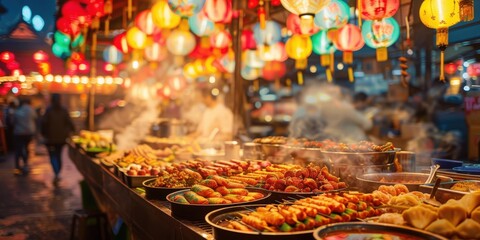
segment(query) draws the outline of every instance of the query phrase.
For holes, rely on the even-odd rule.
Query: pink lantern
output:
[[[225,22],[232,13],[232,4],[231,0],[206,0],[203,10],[206,16],[212,21],[218,23],[225,23]]]
[[[347,24],[338,30],[336,38],[334,42],[335,47],[339,50],[343,52],[343,62],[346,64],[353,64],[353,51],[358,51],[363,47],[365,43],[362,37],[361,30],[356,26],[351,24]],[[349,80],[353,81],[353,71],[350,66],[348,69],[349,73]]]
[[[145,10],[140,13],[136,16],[135,22],[136,26],[147,35],[151,35],[160,33],[160,29],[155,25],[153,20],[151,11],[149,10]]]
[[[286,53],[285,45],[282,41],[277,43],[269,46],[263,46],[265,45],[258,46],[257,51],[259,52],[260,58],[265,61],[286,61],[288,58],[287,51]]]
[[[225,30],[223,30],[215,33],[210,36],[210,42],[212,47],[220,49],[228,48],[231,44],[232,40],[232,38],[229,32]]]
[[[184,77],[181,75],[173,75],[175,76],[170,76],[170,78],[166,81],[168,81],[168,85],[171,90],[175,91],[179,91],[183,89],[186,85],[186,81]]]
[[[363,0],[365,1],[361,1],[361,17],[368,20],[378,20],[394,16],[400,6],[400,0]]]
[[[242,50],[251,49],[252,49],[256,48],[256,44],[253,31],[249,29],[247,29],[242,31],[241,42],[242,40]]]
[[[286,23],[287,29],[291,31],[294,34],[306,34],[310,35],[314,34],[319,31],[319,28],[317,26],[311,27],[305,26],[301,24],[301,20],[299,16],[295,14],[290,14],[287,19]]]
[[[14,60],[9,62],[6,65],[7,69],[11,70],[18,69],[19,69],[20,65],[17,61]]]
[[[168,56],[168,52],[165,46],[157,42],[155,42],[151,45],[146,47],[144,51],[144,55],[146,60],[154,62],[159,62],[163,60]]]
[[[40,63],[48,61],[49,57],[48,54],[41,50],[36,52],[33,55],[33,61],[36,63]]]
[[[126,31],[115,36],[113,40],[113,45],[119,50],[123,53],[127,53],[131,51],[131,47],[128,44],[126,36]]]

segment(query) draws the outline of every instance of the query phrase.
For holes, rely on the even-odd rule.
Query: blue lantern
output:
[[[214,31],[215,25],[213,21],[209,20],[203,12],[201,12],[196,14],[189,18],[188,22],[191,30],[194,34],[201,37],[211,35]]]
[[[312,36],[311,36],[313,48],[313,50],[316,54],[321,55],[328,55],[336,51],[336,49],[332,41],[328,38],[328,33],[327,35],[328,30],[322,30]]]
[[[379,20],[368,20],[363,23],[362,28],[362,35],[367,46],[376,49],[377,55],[377,61],[386,61],[388,58],[387,46],[388,47],[395,43],[398,39],[400,35],[400,30],[399,26],[397,22],[394,18],[390,17]]]
[[[350,16],[350,9],[349,5],[342,0],[331,0],[329,4],[316,14],[314,20],[315,24],[322,29],[335,29],[340,28],[347,24]]]
[[[106,47],[103,52],[103,58],[105,61],[106,62],[113,64],[119,64],[121,61],[122,63],[123,56],[122,52],[119,51],[115,46],[111,45],[107,47]]]
[[[281,35],[281,28],[279,24],[273,21],[266,21],[266,25],[264,30],[260,27],[260,23],[256,23],[253,28],[255,41],[256,41],[257,45],[272,45],[280,41],[282,36]]]
[[[205,3],[205,0],[168,0],[168,4],[171,10],[176,14],[183,17],[190,17],[198,13],[202,10]]]

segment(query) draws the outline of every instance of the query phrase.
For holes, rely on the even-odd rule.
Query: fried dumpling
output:
[[[454,200],[449,200],[448,202],[440,207],[438,211],[438,217],[441,219],[446,219],[451,222],[454,226],[457,226],[458,224],[466,219],[468,214],[467,213],[466,209],[462,206],[461,206],[459,202]]]
[[[446,237],[450,237],[456,233],[456,229],[454,225],[451,224],[448,220],[444,219],[438,219],[430,224],[425,230],[430,232],[438,234]]]
[[[459,201],[461,204],[461,205],[465,207],[468,213],[469,214],[480,205],[480,192],[476,191],[478,192],[473,192],[466,195],[462,197]]]
[[[463,239],[480,239],[480,223],[477,222],[471,219],[467,219],[464,221],[456,227],[456,234]]]
[[[480,223],[480,207],[477,207],[476,209],[471,212],[471,219],[476,221],[476,222]]]
[[[406,222],[407,223],[412,226],[416,228],[423,229],[429,225],[431,223],[437,219],[437,213],[427,208],[420,206],[415,206],[403,212],[402,216]]]
[[[395,184],[394,187],[395,191],[396,189],[396,194],[397,196],[401,194],[408,193],[409,191],[407,187],[403,184]]]

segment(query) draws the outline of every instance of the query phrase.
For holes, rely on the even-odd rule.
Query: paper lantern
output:
[[[67,35],[76,35],[80,32],[80,28],[77,23],[71,22],[73,21],[69,18],[65,17],[60,17],[56,22],[56,26],[57,30]]]
[[[99,1],[94,1],[87,4],[86,9],[87,13],[94,17],[101,17],[105,15],[104,8],[105,7],[104,4],[103,0]]]
[[[153,21],[158,27],[165,29],[171,29],[176,27],[180,24],[181,17],[173,13],[169,7],[167,1],[165,0],[160,0],[151,9]]]
[[[287,70],[286,66],[284,62],[274,61],[269,61],[271,62],[267,62],[265,66],[262,70],[262,76],[265,80],[270,81],[272,81],[277,80],[281,78],[286,74]]]
[[[179,30],[175,30],[168,36],[166,44],[168,51],[174,55],[180,56],[184,56],[190,53],[195,47],[196,41],[194,36],[188,31]]]
[[[115,36],[113,40],[113,45],[119,50],[123,53],[127,53],[130,52],[131,48],[128,43],[127,40],[126,36],[127,32],[123,32]]]
[[[63,5],[61,9],[61,12],[63,16],[77,16],[82,13],[86,11],[85,10],[79,2],[73,1],[66,1]]]
[[[218,31],[214,33],[210,36],[210,43],[212,47],[220,49],[228,48],[231,44],[232,40],[232,38],[230,34],[227,30],[221,30],[223,31]]]
[[[353,51],[358,51],[363,47],[365,43],[362,37],[361,30],[356,26],[352,24],[347,24],[338,30],[337,37],[334,42],[335,47],[339,50],[343,52],[343,62],[346,64],[353,64]],[[349,80],[353,82],[353,69],[349,65],[348,72]]]
[[[193,63],[188,63],[184,65],[183,72],[186,77],[192,79],[194,79],[198,77],[198,75],[196,71],[195,67]]]
[[[162,61],[166,59],[168,55],[168,52],[165,46],[162,46],[160,43],[156,42],[155,42],[151,45],[146,47],[144,51],[144,56],[146,60],[153,62],[158,62]]]
[[[315,25],[319,27],[324,30],[327,29],[336,29],[342,27],[347,24],[350,17],[350,8],[348,4],[342,0],[331,0],[331,2],[317,13],[314,19]]]
[[[156,34],[160,32],[160,30],[154,23],[151,11],[149,10],[145,10],[141,12],[140,12],[135,19],[135,26],[137,27],[143,32],[148,35],[151,35]]]
[[[242,50],[251,49],[255,48],[256,46],[257,45],[255,40],[253,31],[249,29],[247,29],[242,31],[241,41],[242,43]]]
[[[399,8],[400,0],[362,0],[360,9],[361,17],[367,20],[379,20],[385,18],[393,17]]]
[[[233,73],[235,68],[235,52],[234,54],[233,50],[229,49],[229,51],[221,57],[214,62],[214,66],[222,72],[231,73]]]
[[[232,4],[231,0],[206,0],[205,4],[203,8],[203,11],[208,18],[212,21],[218,23],[225,23],[228,17],[232,10]]]
[[[0,53],[0,60],[5,63],[8,63],[15,60],[15,55],[11,52],[7,51],[3,51],[5,52]]]
[[[84,34],[78,34],[78,35],[74,37],[71,43],[71,47],[74,48],[76,48],[81,46],[85,43],[85,39],[83,35]]]
[[[295,59],[295,67],[297,70],[297,80],[299,85],[303,85],[303,75],[302,71],[306,68],[308,62],[307,59],[310,55],[312,51],[312,42],[309,36],[301,35],[294,35],[286,42],[285,46],[287,54],[290,58]]]
[[[288,40],[287,41],[285,45],[287,55],[291,58],[296,60],[305,59],[309,57],[312,51],[312,42],[310,38],[310,37],[296,34],[298,35],[294,35]]]
[[[460,0],[459,4],[460,8],[460,17],[462,21],[472,21],[474,18],[474,0]]]
[[[420,7],[419,13],[422,23],[426,26],[437,30],[436,39],[436,43],[437,47],[441,50],[440,59],[440,80],[444,82],[444,52],[448,44],[448,28],[452,26],[460,21],[460,15],[458,11],[459,7],[459,1],[441,1],[425,0]]]
[[[261,29],[260,23],[256,23],[253,28],[255,41],[256,41],[257,45],[261,45],[265,44],[268,45],[272,45],[280,41],[281,39],[281,28],[279,24],[273,21],[266,21],[266,24],[265,29]]]
[[[258,46],[257,50],[259,53],[261,59],[265,61],[286,61],[288,58],[288,56],[285,49],[285,44],[281,42],[277,43],[273,45],[267,46],[260,45],[262,46]]]
[[[72,63],[78,64],[84,61],[85,61],[85,55],[83,53],[77,52],[72,52],[71,55],[70,59]]]
[[[371,21],[369,20],[365,21],[362,26],[362,35],[367,46],[376,49],[377,55],[377,62],[386,61],[388,58],[387,48],[393,44],[397,41],[400,35],[400,28],[397,22],[394,18],[383,18],[385,19]]]
[[[299,16],[294,14],[290,14],[287,18],[286,25],[288,30],[289,30],[294,34],[306,34],[310,35],[315,33],[319,31],[319,28],[315,26],[306,28],[301,24],[301,20]]]
[[[454,63],[448,63],[450,64],[446,64],[445,67],[445,71],[446,73],[451,75],[458,71],[458,66]]]
[[[248,66],[244,66],[241,70],[241,75],[243,79],[248,80],[255,80],[259,78],[261,74],[261,70],[257,68],[253,68]]]
[[[64,46],[60,45],[56,43],[55,42],[52,46],[52,51],[54,55],[58,57],[63,59],[68,58],[71,54],[71,53],[70,49]]]
[[[211,56],[207,58],[204,63],[206,72],[209,74],[214,74],[218,72],[218,69],[215,67],[214,62],[216,61],[216,57]]]
[[[194,48],[191,53],[188,54],[188,57],[193,59],[202,58],[206,58],[212,55],[212,51],[213,51],[212,47],[210,45],[210,41],[208,37],[204,37],[200,39],[199,44],[196,44]]]
[[[17,61],[13,60],[15,61],[11,61],[6,64],[7,69],[11,70],[18,69],[20,68],[20,64]]]
[[[281,0],[281,4],[290,12],[299,16],[301,20],[301,24],[303,29],[309,29],[314,28],[314,18],[315,14],[321,10],[325,6],[331,1],[329,0]]]
[[[334,69],[334,53],[336,50],[334,44],[328,36],[328,30],[323,30],[311,36],[313,50],[316,54],[320,55],[320,60],[321,66],[326,67],[326,75],[328,82],[332,81],[332,73]]]
[[[33,61],[38,64],[39,63],[45,62],[48,61],[49,57],[48,54],[41,50],[38,51],[33,54]]]
[[[106,47],[103,52],[103,57],[104,61],[113,64],[118,64],[123,61],[123,56],[122,52],[118,50],[115,46],[111,45],[111,46]]]
[[[56,31],[54,34],[54,41],[60,45],[68,47],[70,46],[71,40],[70,36],[66,34],[59,31]]]
[[[185,78],[181,75],[180,74],[178,75],[169,76],[167,80],[167,83],[170,88],[171,89],[178,92],[179,91],[186,87],[186,82]]]
[[[138,28],[137,27],[133,27],[129,29],[126,34],[126,39],[129,46],[134,49],[144,49],[146,45],[147,41],[147,35]]]
[[[171,10],[176,14],[183,17],[190,17],[197,13],[201,11],[205,3],[205,0],[168,0],[168,4]]]
[[[244,53],[244,57],[243,57],[245,65],[246,66],[248,66],[252,68],[263,68],[265,65],[265,61],[262,60],[258,51],[254,50],[246,50]]]
[[[199,13],[194,15],[188,19],[189,26],[191,31],[196,35],[201,37],[204,36],[208,36],[212,34],[214,32],[215,26],[214,22],[207,18],[203,11]]]

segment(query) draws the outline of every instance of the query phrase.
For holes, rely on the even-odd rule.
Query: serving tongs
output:
[[[425,184],[430,184],[432,183],[437,171],[440,167],[441,166],[437,164],[430,166],[430,172],[428,177],[426,181],[425,180]]]
[[[442,180],[439,178],[437,178],[435,182],[434,186],[431,191],[430,193],[430,197],[428,199],[424,199],[422,202],[429,205],[436,207],[440,207],[441,205],[441,203],[436,200],[435,197],[437,191],[439,187]]]

